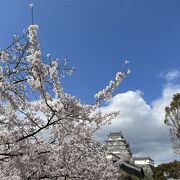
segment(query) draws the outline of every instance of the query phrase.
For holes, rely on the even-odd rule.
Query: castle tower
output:
[[[124,161],[132,161],[132,154],[130,150],[129,144],[127,142],[124,138],[121,132],[113,132],[115,133],[111,133],[108,135],[108,139],[104,142],[106,142],[107,150],[108,148],[109,152],[117,156]]]

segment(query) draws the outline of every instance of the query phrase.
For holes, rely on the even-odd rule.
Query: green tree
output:
[[[171,139],[173,143],[173,147],[175,154],[180,155],[180,93],[178,93],[173,96],[173,99],[169,106],[165,108],[165,121],[164,121],[167,126],[169,126],[169,128]]]
[[[173,162],[168,163],[164,164],[161,164],[159,165],[155,168],[154,168],[153,172],[154,176],[153,174],[154,179],[161,180],[166,180],[167,178],[166,179],[165,175],[170,178],[170,177],[173,178],[177,179],[180,178],[180,163],[179,161],[175,161]]]

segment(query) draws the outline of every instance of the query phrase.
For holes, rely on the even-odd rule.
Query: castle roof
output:
[[[143,157],[133,157],[134,160],[148,160],[146,159],[153,161],[155,161],[148,156],[145,156]]]
[[[123,132],[112,132],[114,133],[109,132],[111,133],[107,136],[123,136],[122,133]]]

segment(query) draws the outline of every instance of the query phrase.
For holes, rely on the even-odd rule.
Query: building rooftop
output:
[[[148,160],[146,159],[153,161],[155,161],[148,156],[145,156],[143,157],[133,157],[134,160]]]
[[[122,133],[123,132],[112,132],[114,133],[109,132],[111,133],[107,136],[123,136]]]

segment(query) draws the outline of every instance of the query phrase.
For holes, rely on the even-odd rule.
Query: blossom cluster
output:
[[[125,77],[125,73],[119,72],[116,74],[115,80],[114,81],[110,81],[109,85],[105,87],[106,88],[98,92],[95,96],[97,103],[98,103],[103,100],[109,100],[112,96],[113,91],[116,89],[124,78]]]
[[[0,58],[2,62],[2,63],[6,63],[8,60],[8,56],[9,56],[7,52],[5,51],[1,51],[0,54]]]
[[[99,106],[102,101],[105,101],[111,99],[113,91],[118,87],[121,82],[126,76],[127,75],[131,73],[130,69],[126,67],[128,63],[129,64],[130,63],[127,59],[126,61],[125,59],[124,64],[125,67],[123,72],[117,72],[115,78],[113,82],[112,79],[109,83],[109,85],[104,88],[104,89],[100,91],[96,94],[95,95],[96,102],[95,104]]]
[[[35,24],[31,25],[30,25],[28,29],[28,35],[29,41],[31,45],[31,46],[36,47],[38,46],[37,35],[38,27],[39,29],[38,25],[33,25]]]

